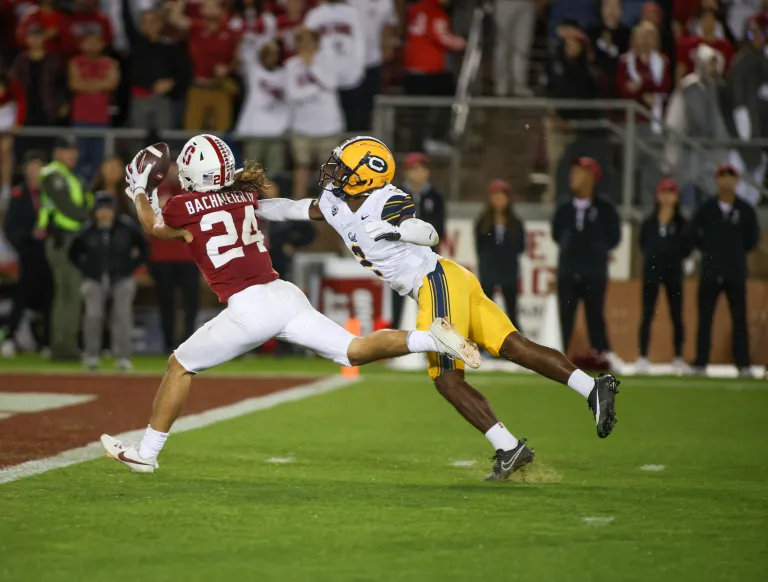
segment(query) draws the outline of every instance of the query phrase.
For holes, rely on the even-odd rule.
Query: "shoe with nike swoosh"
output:
[[[451,357],[462,361],[471,368],[479,368],[481,363],[481,357],[477,344],[459,334],[455,329],[447,317],[435,319],[431,325],[429,330],[436,342],[442,353]]]
[[[588,405],[594,416],[596,424],[597,433],[600,438],[605,438],[610,435],[617,421],[615,400],[620,382],[613,375],[602,375],[595,379],[595,385],[588,397]]]
[[[103,434],[100,440],[109,457],[121,462],[135,472],[146,473],[153,473],[159,466],[156,459],[144,459],[139,455],[138,444],[134,442],[122,442],[107,434]]]
[[[512,473],[517,471],[529,464],[533,462],[535,451],[526,444],[527,440],[523,438],[518,441],[518,446],[508,451],[498,449],[492,459],[495,461],[491,473],[484,479],[487,481],[502,481],[507,480]]]

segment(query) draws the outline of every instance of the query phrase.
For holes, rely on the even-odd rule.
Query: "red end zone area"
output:
[[[47,457],[96,441],[102,433],[117,434],[146,426],[155,393],[160,381],[160,376],[148,375],[84,375],[72,374],[50,375],[20,374],[0,374],[0,468]],[[194,380],[190,396],[182,416],[199,413],[249,399],[312,383],[317,378],[247,377],[220,377],[199,377]]]

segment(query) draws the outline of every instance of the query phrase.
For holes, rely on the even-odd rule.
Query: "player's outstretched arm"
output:
[[[405,242],[421,246],[427,246],[432,247],[437,245],[439,241],[439,237],[434,227],[430,224],[410,216],[407,216],[402,218],[397,226],[396,226],[385,220],[375,221],[366,224],[365,230],[374,241],[384,240]]]
[[[310,199],[294,200],[282,198],[276,198],[270,199],[259,200],[258,206],[255,210],[256,216],[272,222],[295,221],[305,221],[309,220],[318,221],[325,221],[316,199]]]

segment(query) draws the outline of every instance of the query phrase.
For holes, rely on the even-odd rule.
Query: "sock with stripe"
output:
[[[518,441],[508,430],[502,423],[498,422],[489,429],[485,434],[495,450],[499,450],[508,451],[513,449],[518,446]]]
[[[430,352],[438,352],[440,351],[435,339],[429,331],[410,331],[407,335],[406,339],[407,347],[411,353]]]
[[[594,387],[595,381],[592,377],[587,374],[580,369],[576,369],[571,375],[568,380],[567,385],[586,398],[588,397]]]
[[[139,454],[143,459],[152,460],[157,458],[164,445],[169,433],[158,432],[148,425],[139,447]]]

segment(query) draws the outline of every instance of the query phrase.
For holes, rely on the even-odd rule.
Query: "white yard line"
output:
[[[347,379],[336,375],[305,385],[245,400],[229,405],[213,409],[198,414],[181,417],[174,425],[172,430],[173,434],[198,429],[219,422],[242,416],[256,411],[269,409],[288,402],[292,402],[333,391],[355,383],[359,379]],[[0,484],[12,481],[95,459],[106,454],[99,440],[85,446],[69,450],[52,457],[27,462],[0,470]],[[112,436],[120,440],[140,440],[144,432],[144,428]]]
[[[665,465],[661,464],[647,464],[639,467],[640,470],[648,472],[660,472],[665,470]]]

